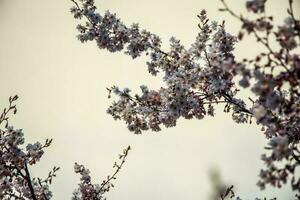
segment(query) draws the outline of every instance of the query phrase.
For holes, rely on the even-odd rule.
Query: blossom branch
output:
[[[262,38],[257,32],[254,28],[250,28],[252,29],[249,29],[250,33],[252,32],[254,35],[257,41],[267,48],[268,52],[269,50],[269,55],[271,55],[280,62],[280,63],[285,69],[285,70],[289,72],[289,69],[288,69],[286,64],[282,61],[281,57],[277,56],[279,55],[273,51],[269,44],[269,41],[267,36],[266,38]],[[224,7],[225,8],[218,9],[221,11],[226,11],[235,18],[242,22],[244,25],[245,27],[246,25],[244,24],[249,24],[250,22],[247,20],[241,15],[240,16],[235,13],[232,9],[230,9],[226,2],[226,0],[220,0],[222,3]],[[271,61],[274,62],[276,63],[276,61]],[[266,35],[268,36],[268,34]]]
[[[4,108],[4,109],[1,115],[0,116],[0,126],[5,120],[6,124],[5,127],[9,126],[8,125],[8,121],[9,117],[7,116],[9,113],[9,112],[13,111],[13,114],[16,114],[17,110],[16,105],[14,104],[17,99],[18,99],[18,95],[13,96],[9,97],[9,104],[8,108]]]
[[[74,191],[73,194],[73,199],[76,200],[91,199],[96,200],[100,200],[104,199],[103,195],[110,190],[110,188],[115,186],[111,182],[116,179],[116,175],[118,174],[124,163],[130,149],[130,146],[129,146],[123,150],[123,154],[120,155],[119,158],[121,160],[120,164],[115,163],[113,168],[116,168],[116,171],[99,185],[98,184],[94,184],[91,182],[90,171],[84,167],[84,166],[77,163],[75,163],[74,168],[75,173],[79,173],[81,176],[81,181],[79,185],[79,188]]]
[[[78,39],[82,42],[95,40],[100,49],[106,49],[111,52],[124,51],[134,59],[144,53],[151,58],[147,64],[148,70],[153,76],[160,72],[164,73],[163,80],[166,86],[156,90],[149,90],[147,86],[141,86],[142,94],[134,96],[130,95],[130,89],[126,88],[121,90],[117,87],[109,89],[119,98],[108,108],[107,113],[117,120],[124,120],[129,130],[137,134],[147,130],[160,131],[162,125],[173,128],[180,117],[187,119],[195,118],[202,119],[207,115],[214,116],[214,104],[225,103],[224,112],[232,112],[232,119],[238,123],[251,123],[252,118],[262,126],[262,130],[270,143],[270,155],[264,155],[263,159],[268,169],[262,171],[260,175],[262,180],[257,184],[263,189],[267,183],[279,188],[284,183],[289,175],[295,179],[294,168],[298,166],[298,160],[291,152],[290,143],[299,143],[300,115],[300,86],[300,56],[293,50],[300,46],[295,40],[299,31],[299,21],[295,19],[291,0],[288,13],[290,17],[274,32],[273,17],[265,15],[265,0],[247,0],[246,5],[247,10],[256,14],[263,14],[254,20],[250,20],[230,9],[225,0],[221,0],[224,7],[219,11],[225,11],[243,23],[237,38],[225,31],[225,22],[219,23],[209,20],[204,9],[197,16],[201,22],[197,25],[200,29],[194,43],[187,49],[174,37],[170,37],[170,51],[166,52],[161,50],[161,42],[159,37],[145,30],[140,30],[138,24],[134,24],[130,27],[124,25],[122,21],[109,11],[104,14],[97,13],[93,0],[82,0],[82,9],[77,3],[71,10],[75,18],[80,19],[83,15],[87,20],[86,24],[76,26],[79,31]],[[240,62],[236,61],[233,50],[238,39],[242,40],[245,32],[253,35],[257,42],[265,47],[265,51],[250,59],[246,58]],[[257,98],[251,101],[253,105],[248,109],[244,101],[236,97],[240,87],[249,88]],[[270,33],[274,34],[280,49],[276,52],[270,44]],[[284,162],[286,160],[290,161],[286,167],[282,169],[275,167],[275,161]],[[237,86],[233,78],[237,77],[242,77]],[[292,181],[293,190],[296,190],[298,185]],[[274,71],[274,67],[283,67],[281,69]]]
[[[128,155],[128,153],[131,148],[129,145],[126,149],[125,148],[122,155],[119,155],[119,157],[121,160],[121,162],[119,164],[115,162],[114,166],[112,167],[116,168],[115,172],[110,176],[108,176],[106,180],[102,182],[100,187],[100,191],[105,191],[105,192],[109,190],[110,186],[112,185],[111,182],[111,181],[116,179],[116,175],[118,174],[125,162],[125,160]]]

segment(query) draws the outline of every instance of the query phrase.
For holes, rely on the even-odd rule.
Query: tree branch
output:
[[[26,176],[26,180],[28,184],[28,186],[30,190],[31,196],[33,200],[37,200],[34,190],[31,180],[29,171],[27,165],[26,160],[24,164]]]

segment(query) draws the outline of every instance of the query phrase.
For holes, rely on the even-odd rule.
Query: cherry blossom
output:
[[[19,199],[47,200],[53,197],[50,186],[54,177],[56,177],[57,171],[61,168],[57,167],[53,167],[46,178],[35,177],[31,177],[30,171],[30,167],[37,164],[44,154],[44,149],[50,146],[52,142],[52,139],[47,139],[44,144],[37,142],[25,145],[24,133],[22,129],[16,129],[9,124],[9,117],[10,113],[17,114],[17,109],[15,102],[18,98],[18,96],[9,97],[9,106],[3,110],[3,112],[0,116],[0,125],[5,124],[3,128],[0,127],[0,199],[6,200]],[[105,199],[104,194],[110,190],[113,186],[112,182],[116,177],[124,163],[130,149],[129,145],[118,158],[121,160],[120,164],[115,163],[114,168],[116,169],[112,176],[110,176],[99,185],[92,185],[90,181],[89,170],[82,165],[75,164],[74,169],[75,173],[79,173],[81,176],[81,181],[78,188],[74,193],[73,199],[79,199],[83,200],[94,199]]]
[[[164,86],[157,90],[142,86],[140,94],[132,94],[129,88],[122,89],[117,86],[108,87],[109,99],[112,95],[116,96],[107,111],[114,119],[124,121],[130,131],[140,135],[145,130],[160,131],[164,127],[175,127],[179,118],[192,119],[204,119],[207,115],[215,116],[215,104],[224,104],[224,112],[231,114],[233,120],[237,123],[250,123],[255,122],[260,125],[269,143],[266,148],[270,152],[261,156],[267,167],[261,171],[258,185],[262,190],[268,184],[279,188],[289,180],[294,191],[300,192],[300,180],[295,173],[295,168],[300,165],[300,150],[299,146],[300,134],[300,58],[299,53],[300,27],[300,21],[294,17],[293,0],[288,0],[289,4],[287,16],[281,25],[274,24],[273,17],[265,13],[265,0],[250,0],[246,2],[246,9],[255,15],[253,20],[231,10],[225,0],[221,0],[223,7],[219,10],[228,13],[241,22],[241,29],[236,36],[227,32],[225,28],[225,22],[219,23],[209,20],[207,13],[204,9],[197,15],[199,22],[198,26],[199,32],[195,38],[195,42],[188,47],[183,46],[178,38],[170,37],[170,50],[162,50],[159,36],[140,28],[139,24],[125,25],[115,14],[108,11],[104,13],[98,13],[93,0],[81,0],[79,4],[73,0],[74,6],[71,10],[75,18],[80,19],[84,22],[78,26],[79,33],[78,37],[81,42],[95,41],[100,49],[105,49],[111,52],[121,51],[130,56],[134,59],[143,55],[148,56],[147,67],[150,74],[154,76],[161,72],[163,76]],[[258,44],[262,45],[265,50],[257,53],[256,57],[237,60],[234,54],[235,45],[247,36],[253,36]],[[249,89],[255,97],[244,99],[238,98],[237,94],[242,89]],[[278,47],[272,47],[270,41],[275,39]],[[282,163],[283,167],[276,166]]]

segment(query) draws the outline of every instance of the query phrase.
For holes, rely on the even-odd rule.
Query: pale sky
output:
[[[259,171],[263,166],[260,156],[267,142],[258,126],[254,124],[237,125],[232,120],[230,114],[223,114],[221,107],[214,118],[208,117],[203,120],[180,120],[176,128],[164,129],[160,133],[147,132],[142,135],[135,135],[129,132],[122,121],[114,121],[112,117],[106,114],[106,109],[110,104],[105,87],[115,85],[132,88],[136,92],[142,83],[156,89],[163,84],[160,77],[152,77],[147,71],[145,56],[134,60],[121,53],[109,53],[96,47],[95,43],[81,44],[76,38],[77,32],[75,28],[77,22],[69,12],[72,3],[67,0],[0,0],[0,91],[0,104],[3,108],[10,95],[18,94],[20,98],[18,104],[19,112],[12,120],[15,127],[23,129],[28,142],[43,141],[47,138],[53,138],[54,142],[38,165],[30,170],[35,175],[45,177],[53,165],[62,167],[51,188],[54,194],[54,199],[70,199],[72,193],[79,182],[79,176],[72,171],[74,162],[82,163],[91,170],[94,182],[100,182],[113,171],[112,166],[118,155],[129,143],[132,147],[127,162],[118,176],[115,187],[107,196],[109,200],[129,199],[134,200],[198,200],[206,199],[210,192],[210,185],[208,173],[210,168],[217,167],[226,183],[235,185],[235,192],[246,199],[254,199],[254,197],[278,197],[278,199],[290,199],[294,196],[289,189],[289,185],[281,190],[270,188],[262,192],[256,186]],[[221,21],[225,19],[229,31],[236,34],[239,23],[226,14],[216,11],[222,4],[217,0],[186,0],[182,1],[166,0],[96,0],[101,12],[108,9],[116,13],[127,24],[138,22],[140,26],[162,37],[165,47],[170,36],[175,36],[187,45],[194,41],[197,31],[197,13],[204,7],[212,19]],[[282,21],[287,7],[287,0],[269,0],[270,8],[266,11],[275,13],[275,21]],[[238,57],[253,55],[258,49],[253,40],[248,40],[236,48]],[[228,0],[230,5],[236,10],[243,12],[244,0]],[[295,9],[299,11],[299,0],[296,1]]]

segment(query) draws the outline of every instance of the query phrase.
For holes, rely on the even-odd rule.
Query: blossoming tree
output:
[[[17,108],[14,102],[18,99],[18,95],[9,98],[9,105],[6,109],[5,107],[0,117],[0,129],[0,199],[7,200],[18,199],[22,200],[26,199],[39,200],[47,200],[52,198],[52,193],[49,188],[57,172],[61,168],[57,167],[54,167],[45,178],[35,177],[31,177],[30,171],[29,167],[34,165],[40,160],[44,153],[44,149],[50,146],[52,142],[52,139],[47,139],[44,144],[37,142],[33,144],[27,144],[24,150],[24,143],[25,141],[22,129],[16,129],[9,124],[9,113],[17,114]],[[116,177],[123,165],[130,149],[129,145],[119,157],[120,162],[114,164],[115,172],[100,184],[93,184],[90,175],[90,171],[82,165],[75,163],[74,167],[74,171],[81,176],[79,186],[73,193],[72,199],[77,200],[104,199],[104,194],[110,190],[110,188],[114,186],[112,182]]]
[[[94,4],[94,0],[71,0],[74,4],[71,11],[75,18],[85,21],[77,26],[79,32],[78,39],[82,42],[95,41],[100,49],[105,49],[111,52],[123,51],[134,59],[145,54],[150,59],[146,64],[151,75],[162,73],[165,86],[157,90],[150,89],[146,86],[141,86],[141,94],[132,94],[128,88],[120,89],[116,86],[108,88],[109,96],[116,95],[117,100],[112,102],[107,111],[115,120],[123,120],[130,131],[140,135],[145,130],[160,131],[162,126],[169,127],[174,127],[179,118],[192,119],[203,119],[206,115],[215,116],[215,105],[224,104],[224,112],[231,114],[233,120],[237,123],[250,123],[255,122],[261,126],[266,138],[269,142],[267,148],[268,152],[262,155],[262,159],[267,166],[261,170],[258,185],[263,190],[267,184],[277,188],[290,181],[292,189],[297,193],[295,198],[300,199],[300,179],[295,171],[300,164],[300,57],[299,53],[300,33],[300,21],[294,17],[293,0],[288,0],[289,4],[287,17],[281,25],[274,25],[272,16],[268,16],[265,12],[265,0],[253,0],[245,2],[248,11],[257,15],[253,20],[232,11],[224,0],[220,0],[223,6],[220,11],[228,13],[241,22],[242,26],[237,37],[230,34],[225,30],[225,22],[218,23],[214,21],[210,21],[204,9],[197,15],[199,19],[199,31],[194,43],[187,48],[182,45],[178,39],[171,37],[170,42],[170,50],[165,51],[161,47],[161,41],[158,36],[145,30],[141,30],[138,24],[127,26],[114,14],[108,11],[103,14],[98,13]],[[50,138],[43,143],[38,142],[24,146],[24,132],[20,129],[15,129],[9,122],[9,114],[18,112],[15,103],[19,96],[9,97],[9,106],[4,109],[0,117],[0,199],[21,199],[46,200],[52,198],[52,193],[49,188],[60,167],[54,167],[45,178],[31,177],[30,167],[38,162],[44,154],[44,150],[51,145],[52,141]],[[75,163],[73,170],[81,176],[78,188],[74,191],[72,199],[95,200],[105,199],[104,195],[113,187],[113,181],[125,162],[130,147],[127,147],[119,157],[120,162],[114,164],[115,172],[100,184],[92,184],[89,170],[82,165]],[[248,35],[252,35],[265,49],[254,57],[237,60],[234,54],[234,45]],[[254,93],[255,98],[249,98],[247,101],[237,97],[238,92],[245,87]],[[235,198],[232,185],[219,195],[221,199]],[[270,44],[271,39],[279,45],[273,48]]]
[[[199,19],[199,32],[195,39],[195,42],[188,47],[184,47],[177,38],[171,37],[169,50],[162,50],[159,36],[140,28],[138,24],[126,25],[114,14],[108,11],[102,14],[98,13],[93,0],[81,0],[80,3],[73,0],[74,6],[71,11],[76,19],[85,21],[77,26],[79,32],[78,39],[82,42],[95,41],[100,49],[105,49],[111,52],[122,51],[134,59],[143,55],[148,56],[150,60],[146,63],[149,73],[154,76],[162,72],[165,85],[157,91],[142,85],[140,94],[132,94],[128,88],[122,89],[116,86],[108,88],[110,98],[112,93],[117,96],[117,100],[112,102],[107,111],[114,119],[125,121],[129,131],[139,134],[146,130],[161,131],[161,126],[174,127],[179,118],[192,119],[192,118],[203,119],[206,115],[215,116],[215,104],[224,104],[224,112],[231,114],[233,120],[237,123],[250,123],[255,122],[260,125],[269,143],[266,148],[269,152],[262,155],[262,160],[266,163],[266,168],[261,170],[257,185],[263,190],[267,184],[276,187],[280,187],[290,181],[293,190],[300,194],[300,178],[296,176],[295,170],[300,164],[300,150],[299,146],[300,134],[300,59],[299,51],[300,33],[300,21],[294,17],[293,0],[288,0],[287,16],[282,25],[274,25],[273,16],[266,15],[265,8],[266,0],[251,0],[246,2],[247,11],[255,14],[254,18],[250,19],[231,10],[225,0],[221,0],[223,7],[218,10],[228,13],[241,22],[242,26],[237,37],[225,31],[225,22],[220,23],[210,21],[204,9],[197,15]],[[242,42],[243,38],[250,35],[254,36],[256,42],[264,47],[264,51],[258,52],[255,57],[236,60],[234,53],[234,47],[237,42]],[[239,90],[248,88],[255,96],[255,98],[249,98],[247,102],[237,96]],[[274,41],[277,45],[272,47],[269,41]]]

